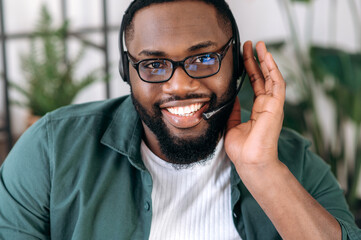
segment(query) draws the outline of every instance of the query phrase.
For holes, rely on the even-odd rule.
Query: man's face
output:
[[[215,76],[199,79],[194,79],[188,76],[181,67],[177,68],[169,81],[162,83],[147,83],[141,80],[134,68],[130,65],[130,80],[133,102],[142,120],[145,131],[145,141],[155,154],[167,161],[178,164],[189,164],[206,158],[212,154],[227,121],[231,108],[207,121],[202,118],[202,113],[214,109],[229,99],[235,90],[232,78],[233,67],[231,47],[227,52],[222,62],[220,71]],[[196,1],[182,1],[158,4],[154,4],[138,11],[133,19],[134,29],[133,39],[128,42],[128,51],[137,61],[152,58],[167,58],[178,62],[189,56],[207,52],[217,52],[227,43],[231,36],[226,34],[218,23],[216,9],[211,5]]]

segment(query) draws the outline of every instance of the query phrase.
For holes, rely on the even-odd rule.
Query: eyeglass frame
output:
[[[143,59],[137,62],[134,62],[135,58],[133,56],[132,57],[128,51],[126,52],[129,60],[131,64],[137,72],[140,79],[145,82],[150,83],[163,83],[169,81],[173,76],[176,69],[180,66],[181,66],[186,74],[190,77],[194,79],[200,79],[210,77],[215,75],[220,71],[222,62],[232,43],[234,44],[234,40],[233,35],[228,42],[217,52],[208,52],[192,55],[187,57],[180,61],[175,61],[171,59],[163,58],[157,58]],[[214,54],[218,57],[219,61],[219,66],[217,71],[216,72],[209,75],[199,77],[195,77],[190,75],[185,68],[184,64],[186,60],[190,58],[199,56],[203,55],[207,55],[208,54]],[[142,62],[147,61],[154,61],[156,60],[166,60],[172,63],[172,72],[169,78],[165,80],[159,81],[149,81],[142,78],[139,72],[139,66]]]

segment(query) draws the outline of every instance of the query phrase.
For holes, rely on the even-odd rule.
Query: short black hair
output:
[[[136,0],[131,3],[126,12],[123,19],[124,23],[124,29],[125,39],[126,45],[131,39],[132,41],[134,30],[134,26],[132,22],[135,14],[138,11],[153,4],[170,2],[183,1],[183,0]],[[216,9],[218,14],[218,23],[221,28],[227,36],[232,34],[232,25],[231,20],[233,16],[228,4],[223,0],[193,0],[194,1],[198,1],[213,5]],[[191,0],[184,0],[186,1],[191,1]]]

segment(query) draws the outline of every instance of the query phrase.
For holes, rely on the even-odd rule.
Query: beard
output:
[[[208,126],[204,133],[196,137],[188,138],[184,138],[172,135],[169,129],[166,125],[163,120],[159,102],[154,104],[152,109],[152,113],[149,113],[138,101],[134,96],[132,91],[131,95],[133,103],[141,119],[157,138],[161,151],[167,159],[167,161],[173,164],[174,168],[178,169],[182,169],[191,167],[195,164],[201,164],[212,158],[219,140],[224,132],[228,119],[233,108],[233,104],[231,104],[220,112],[211,117],[207,122]],[[230,86],[229,90],[220,98],[223,99],[218,102],[215,94],[212,94],[208,110],[211,111],[217,108],[232,97],[235,91],[234,87]],[[204,96],[192,94],[184,98],[175,96],[170,100],[181,100],[204,97]]]

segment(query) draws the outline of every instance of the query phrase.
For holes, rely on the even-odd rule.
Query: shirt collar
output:
[[[128,157],[131,164],[140,170],[147,170],[142,160],[140,151],[140,147],[142,139],[143,133],[143,127],[140,119],[135,109],[130,96],[129,96],[119,105],[121,106],[117,109],[113,119],[109,125],[101,140],[101,143],[118,152]],[[231,185],[235,186],[241,181],[237,173],[233,164],[232,163],[231,178]],[[242,110],[241,118],[242,116],[242,122],[248,121],[250,113]]]
[[[139,117],[135,109],[130,96],[121,103],[108,127],[101,140],[101,143],[118,152],[123,155],[127,156],[131,164],[135,167],[140,170],[144,170],[146,169],[142,160],[141,159],[140,149],[140,145],[143,133],[143,128]]]

